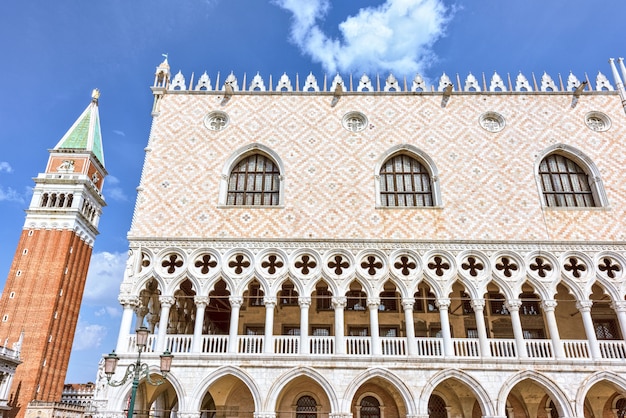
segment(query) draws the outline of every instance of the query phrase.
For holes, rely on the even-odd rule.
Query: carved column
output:
[[[595,333],[595,329],[592,318],[591,313],[591,308],[594,303],[590,300],[586,300],[577,302],[577,308],[581,313],[582,319],[590,350],[591,355],[593,359],[600,359],[601,357],[598,341]]]
[[[335,354],[346,354],[346,345],[344,335],[344,310],[347,304],[347,298],[344,296],[340,297],[332,297],[332,304],[334,309],[335,317],[334,331],[335,333]]]
[[[228,349],[228,353],[236,353],[237,351],[238,328],[239,316],[240,309],[243,303],[243,298],[239,296],[231,296],[229,300],[231,307],[231,313],[229,334]]]
[[[192,352],[197,353],[202,352],[202,333],[204,318],[205,309],[210,299],[206,296],[195,296],[194,301],[196,305],[196,311],[194,327],[194,332],[192,346]]]
[[[300,315],[300,353],[304,354],[308,354],[310,352],[309,345],[308,331],[309,329],[309,310],[311,303],[311,297],[299,297]]]
[[[367,303],[369,311],[370,324],[371,338],[371,345],[372,355],[377,356],[382,355],[380,335],[379,330],[378,311],[380,304],[380,298],[368,298]]]
[[[455,355],[450,331],[449,316],[448,317],[449,307],[451,302],[449,298],[441,298],[436,301],[436,304],[439,310],[440,314],[441,331],[443,340],[444,351],[444,355],[448,357]]]
[[[402,300],[402,305],[404,310],[405,318],[405,329],[407,341],[407,347],[408,355],[412,356],[417,354],[417,345],[415,335],[415,330],[413,314],[413,310],[415,299],[413,298],[406,298]]]
[[[116,353],[124,353],[128,352],[129,340],[131,329],[134,310],[139,306],[139,299],[135,296],[120,296],[118,299],[123,308],[123,313],[119,331],[116,349]],[[138,320],[137,324],[138,328],[141,324]]]
[[[506,307],[510,314],[516,348],[518,353],[518,358],[527,358],[528,356],[524,339],[519,310],[522,304],[520,299],[516,299],[514,300],[510,300],[505,303],[505,307]]]
[[[264,335],[264,353],[274,353],[273,334],[274,318],[274,314],[277,301],[275,297],[264,297],[264,304],[266,309]]]
[[[485,325],[484,315],[485,299],[472,299],[470,302],[471,306],[474,311],[475,318],[480,348],[481,357],[491,357],[491,350],[489,342]]]
[[[561,341],[558,329],[558,325],[556,320],[555,311],[557,304],[556,300],[543,300],[542,303],[542,309],[545,316],[549,334],[553,345],[554,353],[556,358],[565,358],[565,356],[562,341]]]
[[[170,296],[160,296],[159,299],[161,308],[157,340],[157,352],[163,352],[166,346],[167,332],[167,328],[169,320],[169,314],[171,306],[173,306],[175,302],[174,298]]]
[[[617,316],[622,336],[622,339],[626,339],[626,301],[615,301],[610,305],[615,311]]]

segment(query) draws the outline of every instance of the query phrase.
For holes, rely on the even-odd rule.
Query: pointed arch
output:
[[[482,411],[482,416],[495,416],[497,415],[493,409],[492,403],[488,393],[480,382],[476,379],[462,370],[454,369],[446,369],[440,371],[432,376],[428,382],[424,386],[419,396],[418,403],[420,410],[416,413],[421,416],[428,416],[428,404],[430,397],[438,385],[449,379],[455,379],[465,384],[472,393],[474,393]]]
[[[525,370],[510,376],[502,385],[496,401],[496,412],[494,415],[506,416],[506,402],[510,393],[514,386],[526,379],[530,380],[545,390],[551,397],[553,402],[558,405],[559,416],[576,416],[571,409],[567,395],[562,390],[553,380],[544,375],[532,370]]]
[[[438,207],[442,205],[440,191],[438,170],[433,160],[424,152],[413,145],[401,144],[391,148],[381,156],[375,167],[376,207]]]
[[[577,416],[583,416],[585,399],[590,389],[596,384],[602,382],[607,382],[614,385],[625,394],[626,392],[626,379],[616,373],[609,371],[600,371],[590,375],[581,382],[576,394],[575,405]]]
[[[217,369],[202,379],[203,380],[196,385],[195,393],[189,398],[196,401],[197,405],[190,405],[190,410],[196,409],[198,412],[201,408],[201,403],[205,393],[209,390],[211,384],[223,377],[230,375],[235,377],[242,381],[251,392],[256,411],[261,411],[261,392],[257,384],[253,378],[241,369],[233,366],[224,366]]]
[[[316,370],[308,367],[299,367],[290,370],[280,376],[269,389],[264,410],[270,411],[273,410],[278,400],[280,393],[295,379],[302,376],[308,377],[318,384],[323,389],[331,404],[331,413],[333,412],[340,411],[339,406],[339,401],[336,395],[336,390],[330,382],[320,373]]]
[[[390,371],[386,369],[378,368],[372,368],[362,372],[353,379],[347,387],[344,396],[342,396],[343,402],[341,411],[347,411],[351,410],[351,404],[355,395],[360,387],[372,378],[379,378],[385,380],[398,391],[402,399],[407,410],[407,416],[411,416],[416,414],[415,403],[414,397],[410,389],[406,384],[406,380],[401,378]]]
[[[535,162],[535,177],[542,206],[547,207],[608,207],[608,202],[600,172],[593,160],[576,148],[565,144],[556,144],[542,151]]]
[[[284,165],[278,154],[266,146],[258,143],[253,143],[238,149],[229,157],[223,168],[220,181],[218,200],[218,205],[223,206],[284,206],[284,183],[285,170]],[[254,182],[247,181],[251,174],[254,178]]]

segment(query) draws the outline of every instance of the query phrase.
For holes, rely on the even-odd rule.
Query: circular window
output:
[[[611,127],[611,122],[607,115],[600,112],[594,111],[588,113],[585,117],[585,123],[591,130],[599,132],[607,131]]]
[[[215,131],[220,131],[226,128],[229,122],[229,117],[225,112],[217,111],[213,111],[208,114],[205,118],[204,123],[206,127],[210,130]]]
[[[480,116],[479,121],[482,128],[490,132],[498,132],[502,130],[505,126],[505,121],[503,116],[498,113],[494,112],[486,112]]]
[[[347,130],[351,132],[358,132],[363,131],[366,127],[368,122],[366,116],[359,112],[350,112],[343,116],[342,123],[343,127]]]

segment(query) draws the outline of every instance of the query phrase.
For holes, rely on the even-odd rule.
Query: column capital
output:
[[[132,309],[138,307],[140,304],[139,298],[137,296],[133,295],[120,295],[118,298],[119,303],[125,308],[123,309]]]
[[[298,299],[298,301],[300,308],[308,308],[311,306],[312,300],[311,302],[311,297],[306,297],[300,296]]]
[[[448,298],[440,298],[435,301],[436,306],[441,310],[447,310],[449,307],[451,303],[451,300]]]
[[[378,309],[378,307],[380,304],[380,298],[376,297],[377,298],[367,298],[367,306],[371,309]]]
[[[206,307],[207,304],[208,306],[209,301],[209,297],[207,296],[195,296],[194,299],[194,301],[197,307]]]
[[[266,309],[273,309],[276,307],[277,303],[277,298],[272,296],[264,296],[263,300],[264,306],[265,304]]]
[[[174,305],[175,303],[175,298],[171,296],[159,296],[159,301],[161,305],[161,307],[168,307],[168,308]]]
[[[519,299],[510,299],[512,300],[508,300],[504,303],[506,308],[511,312],[515,311],[519,311],[519,310],[522,305],[522,301]]]
[[[415,302],[415,298],[403,298],[401,304],[402,302],[402,307],[406,310],[412,310],[414,307]]]
[[[547,312],[550,311],[554,311],[558,303],[556,300],[544,300],[541,302],[541,306],[543,310]]]
[[[337,309],[345,309],[345,308],[347,304],[347,299],[344,295],[339,297],[332,297],[331,302],[334,308]]]
[[[475,311],[480,310],[484,310],[486,303],[485,299],[483,298],[479,298],[481,299],[471,299],[470,301],[470,305]]]
[[[613,301],[610,306],[616,311],[619,312],[626,312],[626,301]]]
[[[579,311],[584,312],[590,312],[593,304],[593,301],[589,300],[584,300],[582,301],[577,301],[576,306]]]
[[[229,298],[229,302],[231,306],[231,308],[240,308],[243,304],[243,297],[239,296],[230,296]]]

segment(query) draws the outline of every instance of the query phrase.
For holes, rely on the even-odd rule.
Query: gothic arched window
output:
[[[550,154],[543,159],[539,166],[539,174],[545,205],[549,207],[593,207],[597,206],[594,196],[593,190],[587,172],[573,160],[561,154]]]
[[[424,165],[416,159],[406,154],[400,154],[392,157],[385,161],[380,170],[380,189],[381,205],[388,207],[414,207],[433,206],[434,202],[431,181],[431,174],[425,165]]]
[[[366,396],[361,400],[360,405],[360,418],[381,418],[380,405],[379,401],[375,397],[371,396]]]
[[[280,172],[278,167],[272,159],[258,153],[247,156],[236,164],[231,170],[228,183],[227,200],[226,204],[233,205],[272,206],[279,204],[280,177]]]

